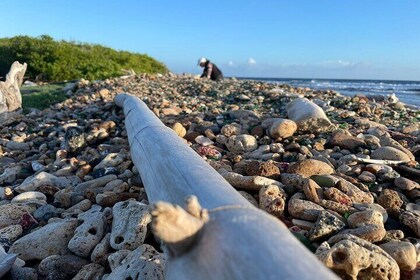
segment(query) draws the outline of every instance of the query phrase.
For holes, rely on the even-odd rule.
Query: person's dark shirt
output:
[[[214,81],[219,81],[223,79],[223,74],[219,68],[213,63],[209,61],[208,60],[205,64],[203,72],[201,76],[201,78],[205,77],[209,78]]]

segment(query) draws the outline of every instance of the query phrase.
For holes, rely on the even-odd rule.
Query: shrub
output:
[[[61,41],[54,41],[49,35],[43,35],[37,38],[26,36],[18,36],[10,38],[0,38],[0,76],[5,76],[9,70],[12,63],[17,60],[22,63],[26,62],[28,66],[26,74],[30,79],[37,79],[47,81],[53,81],[72,80],[82,78],[92,80],[124,75],[123,70],[133,69],[137,73],[164,73],[168,71],[165,65],[144,54],[132,53],[125,51],[118,51],[110,48],[95,44]]]

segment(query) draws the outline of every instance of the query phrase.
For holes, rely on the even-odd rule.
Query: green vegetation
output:
[[[26,74],[30,79],[36,79],[46,81],[56,81],[71,80],[83,78],[90,80],[101,79],[123,75],[125,70],[133,70],[137,73],[164,73],[168,71],[165,65],[146,55],[142,54],[132,53],[125,51],[119,51],[99,45],[75,42],[55,41],[49,36],[43,35],[37,38],[26,36],[18,36],[10,38],[0,38],[0,76],[5,76],[9,70],[12,63],[17,60],[22,63],[26,62],[28,66]]]
[[[22,107],[24,110],[30,108],[36,108],[41,110],[47,108],[51,105],[61,102],[67,99],[66,93],[62,90],[65,84],[46,84],[48,85],[39,86],[23,87],[21,88],[22,100]]]

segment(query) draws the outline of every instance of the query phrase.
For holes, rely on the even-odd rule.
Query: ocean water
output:
[[[288,84],[294,87],[308,87],[317,90],[326,90],[328,89],[336,91],[344,95],[353,96],[360,93],[367,95],[377,95],[381,94],[386,95],[394,93],[400,100],[402,102],[420,107],[420,81],[402,81],[380,80],[354,80],[332,79],[296,79],[274,78],[246,78],[249,79],[258,80],[282,84]]]

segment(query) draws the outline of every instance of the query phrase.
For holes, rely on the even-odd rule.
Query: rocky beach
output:
[[[115,106],[114,99],[118,93],[129,93],[142,99],[161,121],[170,128],[243,196],[254,205],[281,220],[298,239],[326,266],[343,279],[420,279],[420,109],[400,103],[396,98],[370,99],[365,95],[345,96],[331,90],[315,90],[249,80],[224,79],[221,83],[200,79],[194,76],[169,74],[162,75],[133,75],[92,82],[82,79],[65,87],[68,99],[45,110],[32,109],[22,114],[10,115],[0,126],[0,256],[6,279],[164,279],[166,257],[151,229],[152,213],[139,172],[132,162],[122,108]]]

